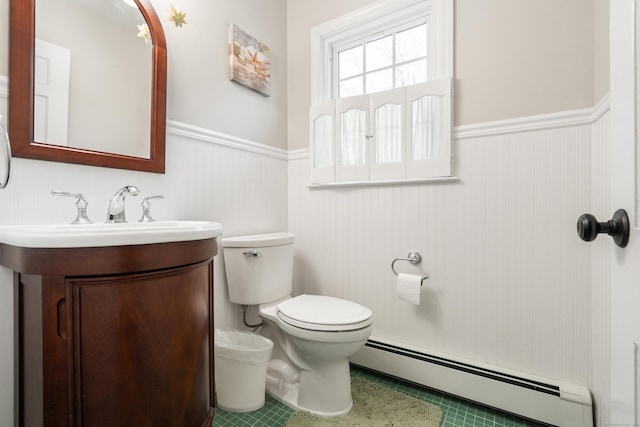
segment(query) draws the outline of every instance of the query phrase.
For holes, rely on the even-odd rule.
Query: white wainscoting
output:
[[[384,339],[570,383],[590,385],[592,365],[592,292],[591,247],[578,239],[575,226],[578,215],[591,210],[592,125],[604,112],[592,109],[456,129],[454,145],[454,174],[460,178],[458,182],[400,186],[307,190],[308,161],[299,151],[289,165],[289,230],[296,234],[295,291],[349,298],[370,307],[374,314],[374,336]],[[389,266],[394,258],[406,256],[413,249],[424,255],[421,266],[395,264],[399,271],[428,273],[430,277],[423,286],[421,304],[418,308],[395,297],[395,278]]]

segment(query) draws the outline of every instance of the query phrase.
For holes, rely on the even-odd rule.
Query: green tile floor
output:
[[[538,427],[543,425],[470,402],[433,390],[390,377],[380,375],[352,365],[350,374],[355,377],[362,377],[438,406],[443,410],[443,417],[441,427]],[[213,427],[281,427],[294,411],[267,395],[264,407],[258,410],[246,413],[231,413],[216,408]]]

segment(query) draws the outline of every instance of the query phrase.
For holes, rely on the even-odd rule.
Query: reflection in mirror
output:
[[[9,103],[9,131],[14,156],[28,158],[163,173],[165,164],[166,84],[166,45],[162,26],[149,0],[10,0]],[[140,37],[142,23],[148,27],[148,38]]]
[[[121,0],[102,1],[70,0],[36,0],[36,26],[34,87],[34,136],[36,141],[85,149],[149,158],[150,118],[152,47],[137,36],[138,26],[145,22],[135,3],[129,4]]]

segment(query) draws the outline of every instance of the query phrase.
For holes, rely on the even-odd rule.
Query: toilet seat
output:
[[[372,313],[368,308],[357,303],[333,297],[314,295],[301,295],[279,303],[276,309],[278,318],[289,325],[300,328],[309,330],[335,332],[361,329],[370,325]]]

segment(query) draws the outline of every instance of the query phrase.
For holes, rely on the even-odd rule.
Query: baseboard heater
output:
[[[434,389],[472,401],[553,426],[564,427],[594,427],[591,394],[585,386],[564,383],[474,362],[441,354],[431,353],[427,354],[423,349],[413,349],[404,344],[395,343],[389,340],[371,337],[363,349],[351,358],[351,362],[357,365]]]

